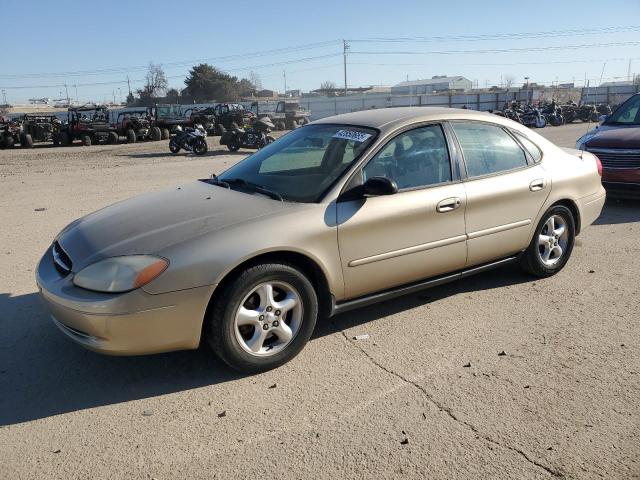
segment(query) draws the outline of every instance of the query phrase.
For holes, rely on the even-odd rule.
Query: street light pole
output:
[[[347,95],[347,52],[349,49],[349,45],[346,40],[343,40],[343,59],[344,81],[344,92],[345,98]]]

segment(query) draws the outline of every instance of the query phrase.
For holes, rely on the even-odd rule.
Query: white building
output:
[[[391,87],[391,93],[397,95],[416,95],[442,92],[454,90],[461,91],[472,90],[472,82],[464,77],[460,76],[435,76],[430,79],[424,79],[412,81],[405,81]]]

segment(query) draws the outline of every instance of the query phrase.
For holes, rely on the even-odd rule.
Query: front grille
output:
[[[604,168],[611,169],[635,169],[640,168],[640,149],[607,149],[589,148],[588,151],[596,155],[600,160]]]
[[[56,240],[52,247],[52,254],[55,266],[59,273],[64,276],[70,273],[72,268],[72,263],[71,259],[68,255],[62,248]]]

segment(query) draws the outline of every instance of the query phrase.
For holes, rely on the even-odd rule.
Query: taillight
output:
[[[594,154],[592,154],[594,157],[596,162],[597,168],[598,173],[600,177],[602,177],[603,171],[603,167],[601,162],[599,158]]]

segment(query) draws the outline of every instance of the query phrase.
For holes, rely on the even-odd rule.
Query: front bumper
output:
[[[72,281],[73,274],[63,276],[55,269],[50,248],[42,258],[36,270],[36,281],[45,305],[55,325],[72,340],[86,348],[102,353],[116,355],[138,355],[186,349],[194,349],[199,346],[203,321],[208,302],[213,291],[213,285],[159,294],[150,294],[141,289],[119,294],[107,294],[85,290],[74,285]]]

